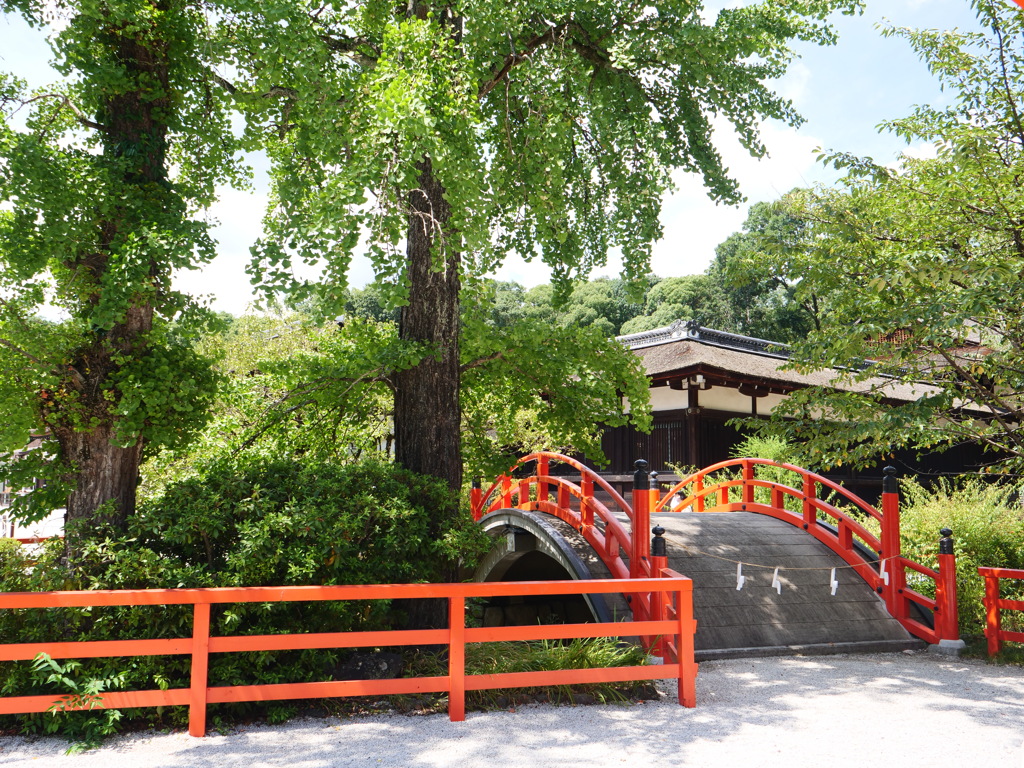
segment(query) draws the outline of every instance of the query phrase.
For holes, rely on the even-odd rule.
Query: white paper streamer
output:
[[[839,584],[838,580],[836,578],[836,569],[832,567],[830,579],[831,595],[835,597]]]
[[[775,588],[777,592],[777,594],[781,594],[782,585],[778,575],[779,573],[779,568],[775,568],[774,572],[771,586]]]
[[[885,585],[889,585],[890,581],[889,573],[886,569],[886,560],[882,559],[880,569],[880,574],[882,578]]]
[[[736,590],[739,591],[743,588],[746,578],[742,573],[742,563],[737,563],[737,583]]]

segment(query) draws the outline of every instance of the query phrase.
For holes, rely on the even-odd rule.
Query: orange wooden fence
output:
[[[183,638],[0,644],[0,661],[30,660],[44,652],[52,658],[128,657],[182,654],[191,656],[190,687],[178,689],[104,692],[95,708],[123,708],[179,705],[189,707],[189,732],[194,736],[206,735],[206,705],[216,703],[439,692],[449,693],[448,711],[452,721],[464,720],[466,690],[677,678],[680,705],[695,707],[694,631],[691,580],[665,568],[660,577],[631,581],[630,590],[658,596],[652,601],[661,607],[657,619],[627,623],[601,623],[475,628],[465,626],[465,599],[504,596],[600,594],[622,592],[623,582],[615,579],[580,581],[278,587],[13,593],[0,593],[0,610],[100,606],[194,605],[193,636]],[[408,645],[448,645],[450,674],[443,676],[377,680],[342,680],[242,686],[208,686],[208,660],[211,653],[396,646]],[[211,606],[216,604],[351,600],[383,600],[441,598],[449,600],[449,627],[442,629],[373,631],[245,636],[210,636]],[[465,674],[465,647],[467,643],[623,636],[654,636],[664,656],[664,665],[472,675]],[[62,704],[60,694],[0,698],[0,714],[42,713]]]
[[[1005,579],[1013,579],[1024,580],[1024,570],[1018,569],[979,567],[978,571],[985,581],[984,603],[986,610],[986,635],[989,655],[997,654],[1001,649],[1004,641],[1024,642],[1024,632],[1018,632],[1003,630],[1001,611],[1006,610],[1024,611],[1024,600],[1014,600],[1000,597],[1000,580]]]

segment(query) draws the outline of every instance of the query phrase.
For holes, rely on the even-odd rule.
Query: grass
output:
[[[1003,666],[1015,666],[1024,667],[1024,644],[1010,642],[1004,643],[1002,650],[994,656],[988,656],[986,637],[982,636],[963,636],[966,646],[961,652],[961,656],[965,658],[983,659],[993,664]]]
[[[642,648],[610,638],[577,639],[568,641],[503,642],[471,644],[466,647],[466,674],[496,674],[517,672],[599,668],[645,665],[648,657]],[[470,691],[466,693],[466,710],[494,710],[536,702],[547,702],[561,705],[624,702],[653,698],[656,694],[654,687],[647,681],[628,681],[619,683],[589,684]],[[447,674],[447,659],[443,655],[419,653],[412,659],[406,671],[411,675],[430,676]],[[392,704],[402,711],[443,711],[447,702],[445,696],[429,698],[422,697],[391,697]]]

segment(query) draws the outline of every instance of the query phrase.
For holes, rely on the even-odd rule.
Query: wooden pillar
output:
[[[699,387],[692,383],[687,390],[688,397],[687,418],[687,443],[688,463],[698,468],[704,467],[707,463],[704,459],[700,438],[701,426],[701,409],[699,403]]]

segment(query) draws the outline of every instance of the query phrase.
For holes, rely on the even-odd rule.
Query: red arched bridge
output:
[[[693,579],[697,654],[708,657],[787,651],[890,650],[929,643],[950,647],[960,646],[956,613],[955,562],[949,530],[942,530],[936,570],[914,562],[901,554],[898,488],[894,470],[887,467],[880,510],[826,478],[796,466],[760,459],[735,459],[708,467],[663,490],[645,461],[639,461],[629,502],[597,473],[570,457],[543,451],[525,456],[486,490],[473,483],[472,513],[494,540],[494,547],[475,573],[478,581],[613,577],[626,581],[622,596],[591,596],[586,603],[489,605],[484,620],[493,625],[582,620],[647,619],[658,616],[657,596],[628,590],[629,579],[657,577],[666,566]]]

